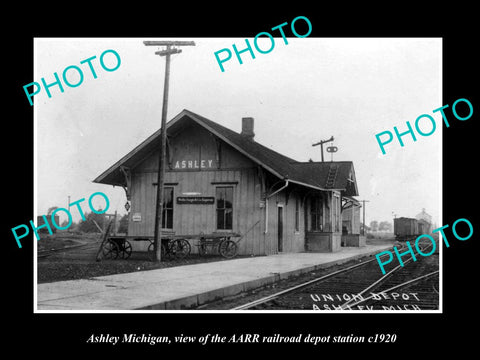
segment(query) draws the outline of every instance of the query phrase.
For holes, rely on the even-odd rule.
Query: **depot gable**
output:
[[[166,158],[167,160],[167,171],[194,171],[245,168],[255,166],[253,162],[203,127],[189,118],[184,118],[181,130],[168,132],[168,142]],[[136,172],[158,172],[158,160],[159,154],[158,147],[154,147],[156,148],[130,169]]]
[[[167,155],[169,170],[207,169],[210,165],[218,169],[223,163],[227,167],[242,167],[249,166],[250,162],[260,166],[279,179],[288,179],[290,182],[316,190],[339,190],[346,196],[358,196],[358,191],[352,162],[348,161],[340,162],[314,162],[302,163],[274,151],[254,141],[253,124],[253,118],[244,118],[242,124],[242,133],[238,133],[188,110],[185,109],[167,123]],[[160,133],[159,129],[139,145],[95,179],[94,182],[119,186],[128,187],[128,174],[130,170],[141,165],[153,171],[158,168],[158,150]],[[204,140],[206,144],[201,144],[200,140]]]

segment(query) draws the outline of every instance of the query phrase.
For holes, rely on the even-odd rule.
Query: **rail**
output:
[[[343,274],[376,261],[378,260],[376,258],[360,263],[348,267],[314,279],[310,280],[275,293],[250,302],[233,308],[230,310],[247,310],[266,303],[298,290],[323,281],[327,279],[338,275]],[[361,295],[384,282],[395,272],[403,267],[399,265],[394,268],[362,290],[357,295],[352,297],[352,299],[342,304],[340,308],[345,309],[354,299],[363,298]],[[404,283],[411,283],[415,281],[419,281],[426,276],[424,276],[409,281]],[[433,245],[429,244],[422,248],[422,252],[429,249]],[[412,261],[412,257],[404,261],[404,265],[405,265]],[[405,285],[405,284],[401,284],[394,287],[397,288]],[[385,291],[391,291],[395,288],[392,288]],[[432,276],[434,273],[428,275]],[[363,302],[361,300],[357,303]]]

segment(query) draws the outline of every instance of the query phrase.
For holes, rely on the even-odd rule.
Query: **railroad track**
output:
[[[37,258],[41,259],[45,258],[54,259],[94,259],[100,243],[98,242],[90,242],[86,243],[80,244],[64,248],[42,250],[37,252]]]
[[[395,260],[385,266],[386,274],[382,276],[376,257],[372,259],[299,284],[256,300],[235,307],[231,310],[431,310],[438,309],[439,297],[438,287],[439,283],[438,252],[428,257],[416,256],[417,261],[413,261],[411,256],[403,256],[404,267],[400,266]],[[432,246],[431,242],[420,244],[421,252],[428,253]]]

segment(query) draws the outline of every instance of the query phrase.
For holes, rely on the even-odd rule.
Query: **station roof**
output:
[[[321,190],[341,190],[345,196],[357,196],[358,192],[353,165],[352,161],[328,162],[300,162],[283,155],[215,122],[185,109],[167,123],[167,134],[172,135],[181,131],[189,119],[194,121],[241,153],[279,178],[311,188]],[[120,186],[126,186],[121,167],[133,167],[158,148],[158,140],[161,133],[159,129],[95,179],[94,182]]]

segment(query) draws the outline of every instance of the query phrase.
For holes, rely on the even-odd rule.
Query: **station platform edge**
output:
[[[266,256],[234,259],[226,261],[213,262],[120,274],[85,279],[54,282],[36,285],[36,305],[35,312],[92,311],[107,312],[145,310],[186,310],[207,303],[217,299],[235,295],[274,283],[280,280],[308,272],[344,263],[353,259],[371,255],[392,248],[392,244],[368,245],[361,247],[343,247],[340,251],[333,253],[317,253],[313,252],[285,253]]]

